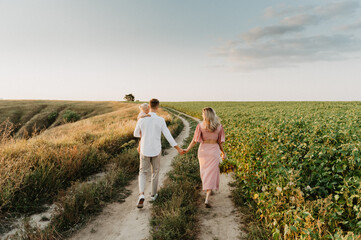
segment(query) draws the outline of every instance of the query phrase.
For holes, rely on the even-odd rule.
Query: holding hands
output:
[[[189,152],[190,150],[189,146],[187,149],[183,149],[184,153],[185,154]]]
[[[178,145],[176,146],[175,147],[180,155],[183,155],[185,152],[185,150],[180,148]]]
[[[178,153],[181,155],[182,155],[188,152],[188,150],[179,148],[178,150],[177,148]]]
[[[188,153],[189,152],[185,149],[181,149],[181,152],[178,153],[181,155]]]

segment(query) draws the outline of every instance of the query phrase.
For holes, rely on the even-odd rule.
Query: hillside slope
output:
[[[67,101],[45,100],[0,100],[0,124],[7,120],[14,124],[14,128],[12,132],[13,135],[19,137],[23,136],[28,137],[34,133],[34,130],[39,131],[61,125],[70,120],[74,121],[75,120],[83,119],[113,111],[119,108],[124,103],[116,102],[102,102],[80,101]]]
[[[10,223],[2,219],[10,219],[42,210],[43,203],[50,203],[61,197],[62,192],[68,188],[75,181],[81,182],[91,175],[104,170],[106,165],[118,162],[130,174],[129,170],[133,170],[138,168],[137,162],[127,157],[127,148],[134,148],[130,154],[136,156],[135,143],[133,133],[138,112],[138,105],[131,103],[119,103],[116,111],[108,113],[71,123],[66,124],[46,130],[40,134],[29,139],[10,139],[4,142],[0,142],[0,234],[8,231]],[[160,115],[164,117],[172,132],[179,125],[177,119],[173,119],[168,113],[160,110]]]

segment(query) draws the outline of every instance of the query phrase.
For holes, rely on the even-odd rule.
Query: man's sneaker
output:
[[[158,196],[158,194],[153,195],[151,197],[151,201],[155,201]]]
[[[144,195],[140,195],[138,201],[137,207],[139,208],[143,208],[143,204],[145,199]]]

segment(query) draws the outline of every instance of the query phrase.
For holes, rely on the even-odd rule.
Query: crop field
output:
[[[137,104],[129,103],[114,103],[109,102],[98,105],[97,113],[104,111],[111,112],[73,122],[64,123],[60,126],[50,128],[30,138],[20,138],[7,134],[1,135],[0,142],[0,234],[8,230],[10,222],[4,220],[32,213],[42,211],[42,205],[51,203],[64,195],[64,191],[72,185],[75,181],[80,182],[85,180],[90,175],[106,170],[107,165],[116,163],[128,174],[135,174],[138,170],[138,154],[135,149],[136,145],[133,134],[139,109]],[[161,110],[160,115],[165,118],[172,133],[180,132],[180,120],[174,118],[166,112]],[[77,104],[80,109],[84,102],[78,103],[74,102],[72,108]],[[88,106],[87,111],[97,111]],[[68,225],[70,220],[66,220]]]
[[[170,102],[165,105],[199,118],[203,107],[213,107],[222,120],[226,133],[225,149],[228,155],[227,165],[235,165],[235,180],[234,201],[239,205],[251,205],[254,213],[260,223],[274,239],[361,239],[361,102],[178,102]]]

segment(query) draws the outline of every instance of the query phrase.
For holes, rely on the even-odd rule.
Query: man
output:
[[[165,120],[161,117],[157,115],[157,113],[159,106],[159,100],[155,99],[150,99],[150,110],[149,114],[152,116],[139,119],[135,128],[134,133],[134,137],[141,137],[140,159],[139,178],[139,197],[137,205],[138,208],[142,208],[145,199],[144,195],[144,191],[146,182],[146,176],[151,164],[152,169],[151,188],[151,200],[154,201],[158,196],[157,192],[159,172],[160,168],[161,144],[161,134],[163,134],[172,147],[176,148],[179,154],[184,154],[184,151],[178,146],[167,127]]]

